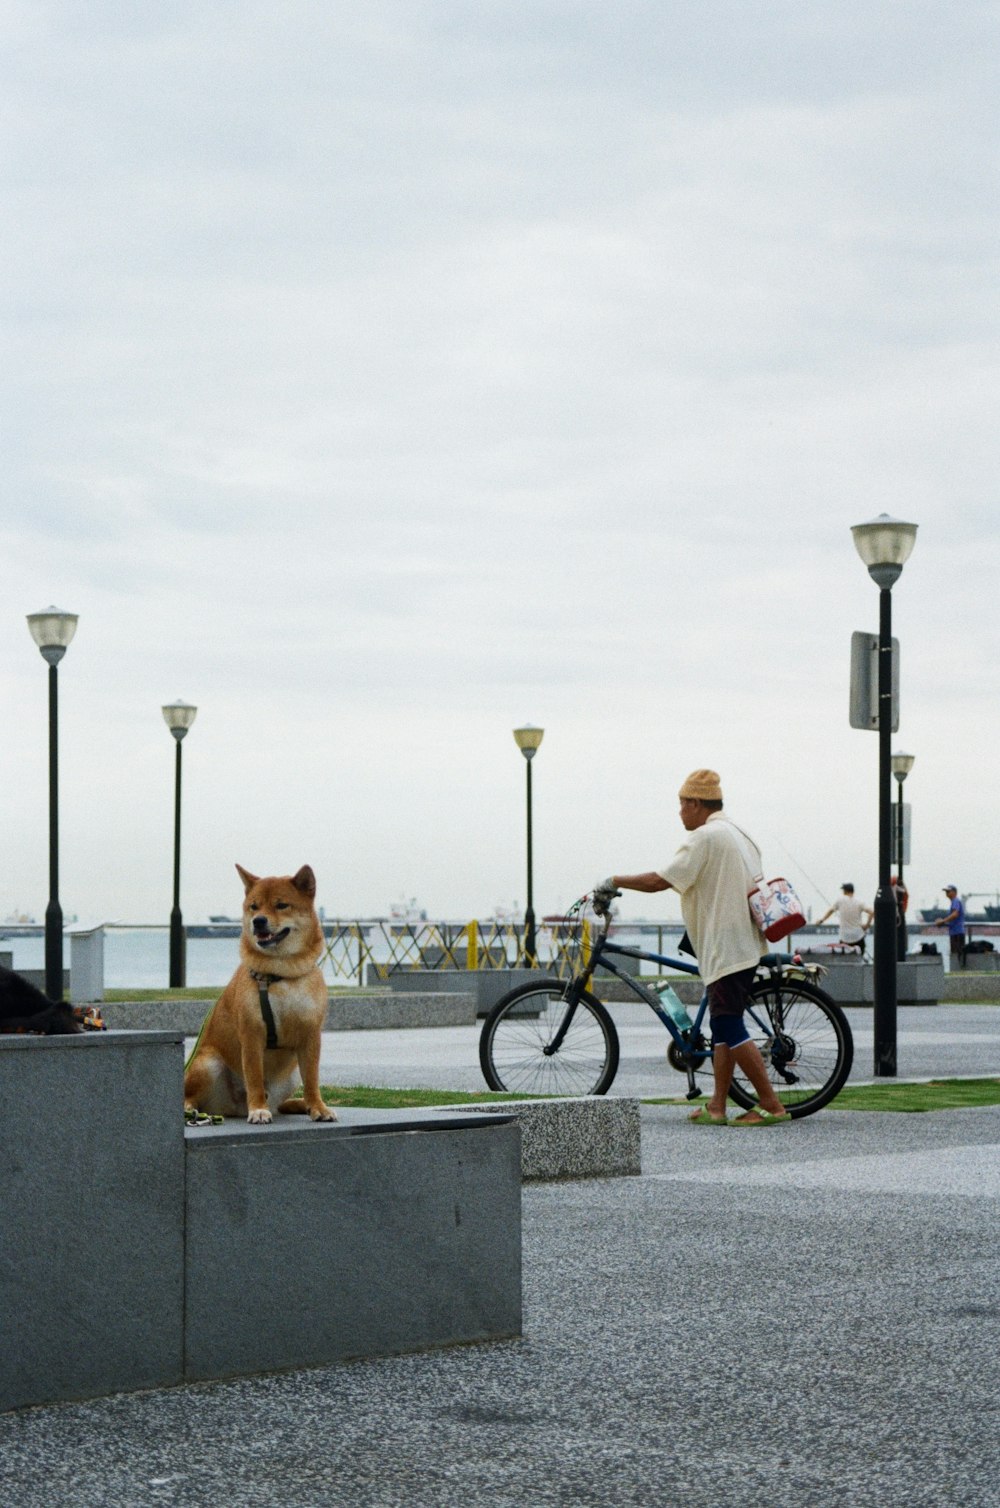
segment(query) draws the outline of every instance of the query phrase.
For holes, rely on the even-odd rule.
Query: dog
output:
[[[20,974],[0,965],[0,1034],[17,1034],[61,1035],[81,1032],[86,1029],[71,1005],[51,1000]]]
[[[236,864],[245,889],[239,967],[207,1017],[184,1074],[184,1110],[233,1117],[245,1115],[250,1124],[269,1124],[274,1113],[307,1113],[315,1121],[334,1121],[337,1115],[321,1098],[319,1084],[321,1035],[328,1005],[327,988],[318,963],[325,942],[315,908],[316,881],[312,869],[306,864],[293,876],[259,878]],[[290,1098],[301,1076],[303,1098]]]

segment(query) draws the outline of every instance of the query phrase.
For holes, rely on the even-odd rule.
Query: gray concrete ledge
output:
[[[475,997],[471,992],[411,993],[403,995],[383,990],[331,996],[324,1031],[394,1029],[412,1027],[452,1026],[473,1024],[476,1018]],[[198,1035],[212,1002],[163,1000],[143,1002],[104,1002],[101,1007],[103,1018],[110,1029],[179,1031],[188,1037]]]
[[[638,1099],[593,1096],[575,1099],[521,1101],[480,1107],[462,1107],[495,1114],[499,1111],[513,1115],[521,1127],[521,1174],[524,1181],[630,1176],[641,1175],[640,1111]]]
[[[940,997],[943,1002],[970,1001],[989,1003],[1000,1003],[1000,974],[971,972],[966,970],[957,970],[945,974]]]
[[[454,1112],[439,1122],[425,1112],[344,1112],[341,1122],[318,1125],[284,1117],[264,1128],[234,1121],[186,1132],[186,1267],[184,1333],[185,1380],[200,1380],[257,1373],[520,1335],[521,1328],[520,1134],[511,1118],[495,1110],[480,1131],[476,1117]]]
[[[544,969],[523,968],[497,968],[466,971],[451,969],[424,970],[404,969],[391,972],[386,975],[385,983],[392,992],[412,997],[414,993],[443,991],[452,992],[472,992],[475,1000],[475,1017],[484,1018],[496,1002],[511,990],[546,973]]]
[[[392,992],[336,996],[331,998],[325,1030],[363,1030],[466,1025],[473,1024],[476,1018],[476,996],[471,990],[435,992],[428,990],[399,994]]]

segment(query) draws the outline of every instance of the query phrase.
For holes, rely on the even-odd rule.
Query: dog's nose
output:
[[[270,930],[268,922],[266,918],[262,916],[255,916],[253,919],[253,928],[255,933],[260,934],[267,934]]]

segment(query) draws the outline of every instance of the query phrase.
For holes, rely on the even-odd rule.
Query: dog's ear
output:
[[[259,878],[243,868],[237,863],[235,866],[243,882],[245,893],[249,891]]]
[[[314,873],[309,865],[303,865],[293,878],[292,883],[296,889],[311,899],[315,897],[316,891],[316,882]]]

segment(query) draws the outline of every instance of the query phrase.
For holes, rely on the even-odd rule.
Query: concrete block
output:
[[[515,987],[547,973],[546,969],[508,968],[469,970],[405,970],[389,974],[384,982],[395,993],[444,992],[465,993],[471,990],[475,993],[477,1018],[485,1017],[496,1001]]]
[[[104,926],[90,927],[69,929],[70,953],[70,1001],[74,1004],[103,1002],[104,994]]]
[[[820,987],[840,1004],[852,1006],[870,1005],[874,1004],[874,966],[871,958],[830,955],[825,953],[802,951],[803,962],[820,964],[826,971],[819,980]],[[905,960],[897,963],[897,1000],[899,1004],[937,1004],[941,997],[944,976],[943,961],[938,955],[912,955]]]
[[[331,998],[325,1030],[387,1029],[475,1024],[476,1016],[475,994],[470,990],[436,992],[432,986],[421,991],[403,992],[382,992],[378,994],[337,995]]]
[[[475,989],[476,972],[462,969],[409,969],[386,972],[385,965],[367,965],[366,984],[381,991],[389,990],[394,993],[421,993],[467,992]]]
[[[980,974],[993,974],[1000,973],[1000,953],[994,951],[983,953],[966,953],[963,969],[957,972],[964,972]]]
[[[640,1175],[641,1171],[640,1111],[638,1099],[591,1096],[569,1099],[505,1102],[502,1109],[516,1117],[521,1129],[521,1177],[527,1181]],[[495,1113],[496,1107],[482,1107]]]
[[[1000,1002],[1000,974],[992,973],[971,973],[965,970],[957,970],[945,974],[942,987],[941,1000],[946,1001],[979,1001]]]
[[[0,1310],[4,1318],[4,1342],[0,1350],[0,1410],[175,1383],[182,1379],[183,1255],[183,1122],[179,1110],[184,1047],[179,1033],[108,1033],[57,1037],[0,1037],[0,1144],[3,1148],[4,1212],[0,1227]]]
[[[470,992],[397,994],[384,990],[378,992],[361,992],[331,996],[324,1031],[467,1025],[475,1023],[475,996]],[[145,1002],[112,1002],[101,1005],[102,1015],[108,1027],[134,1030],[159,1029],[179,1030],[189,1037],[197,1035],[213,1001],[162,1000]]]
[[[610,977],[597,979],[591,986],[591,992],[604,1002],[612,1003],[635,1002],[638,998],[625,982]],[[699,976],[681,975],[663,975],[664,980],[668,978],[671,985],[680,1000],[689,1007],[696,1006],[700,1003],[704,990],[704,985]],[[655,990],[658,980],[652,976],[640,979],[642,984]]]
[[[191,1379],[231,1376],[515,1335],[521,1331],[520,1136],[516,1122],[493,1112],[485,1125],[473,1116],[345,1113],[335,1125],[306,1125],[281,1119],[267,1128],[233,1124],[187,1131],[187,1274],[185,1340],[186,1376]]]
[[[196,1037],[213,1002],[200,1000],[163,1000],[138,1002],[102,1002],[100,1009],[102,1018],[109,1029],[137,1031],[163,1030],[178,1032],[187,1037]]]
[[[512,968],[480,971],[474,975],[476,982],[476,1013],[478,1018],[484,1018],[500,998],[516,987],[544,975],[549,971],[542,969]]]

